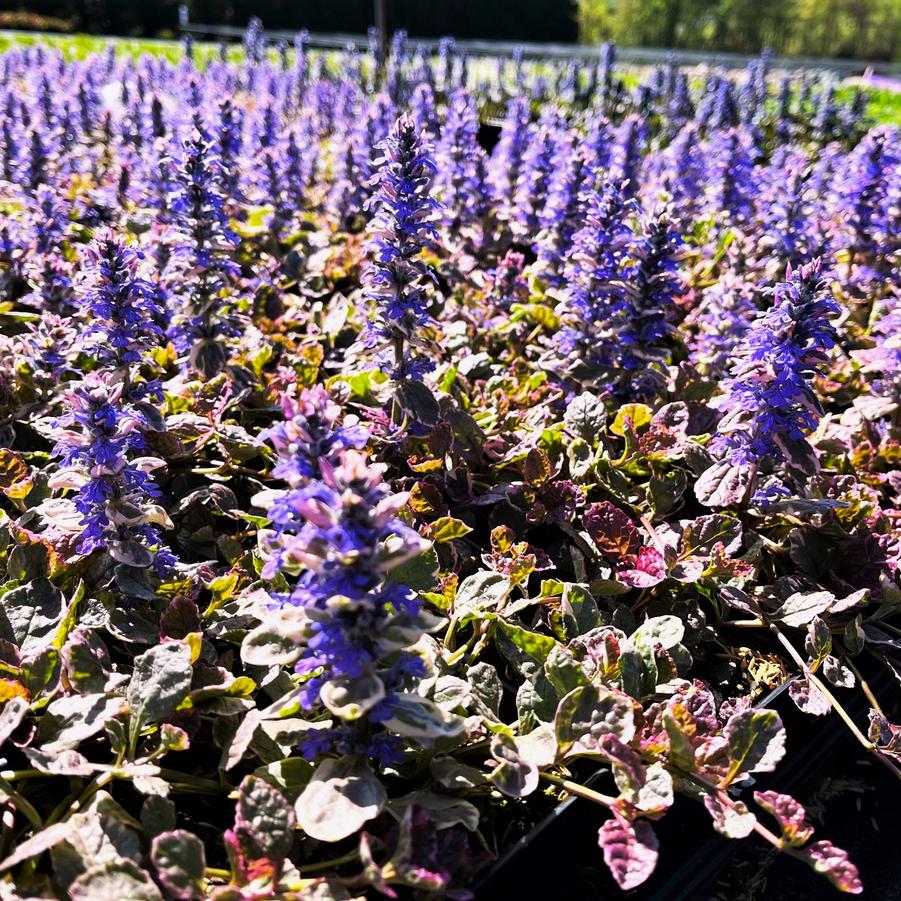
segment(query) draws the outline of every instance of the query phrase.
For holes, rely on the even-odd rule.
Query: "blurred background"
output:
[[[610,39],[624,46],[756,53],[766,47],[781,55],[839,57],[880,61],[901,60],[901,0],[429,0],[387,0],[388,29],[405,28],[412,37],[434,37],[451,34],[459,38],[595,44]],[[0,3],[0,27],[147,37],[173,37],[177,29],[179,0],[8,0]],[[374,21],[373,0],[192,0],[187,5],[191,21],[243,27],[252,16],[261,17],[267,28],[363,34]]]

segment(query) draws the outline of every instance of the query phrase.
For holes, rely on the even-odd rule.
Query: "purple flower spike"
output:
[[[422,145],[414,121],[404,114],[398,119],[381,147],[383,154],[376,162],[379,170],[373,181],[377,188],[369,204],[377,210],[368,228],[369,240],[367,247],[369,263],[364,273],[366,296],[376,303],[375,319],[367,326],[363,336],[363,346],[369,348],[390,348],[393,352],[393,378],[419,378],[435,366],[432,361],[404,351],[406,345],[417,346],[419,330],[433,323],[428,311],[427,281],[434,278],[432,270],[419,256],[438,236],[433,217],[440,204],[429,193],[437,167]]]

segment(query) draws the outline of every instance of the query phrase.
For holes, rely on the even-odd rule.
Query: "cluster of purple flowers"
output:
[[[392,378],[418,380],[435,366],[434,361],[414,350],[421,341],[419,332],[432,321],[428,310],[429,298],[425,285],[433,276],[432,270],[421,258],[421,252],[435,240],[438,234],[433,219],[439,204],[431,195],[430,188],[436,169],[435,164],[423,147],[414,121],[405,114],[397,120],[381,147],[383,155],[377,162],[379,170],[375,180],[377,188],[371,202],[375,212],[368,228],[369,241],[367,245],[369,263],[364,272],[366,295],[376,306],[375,319],[367,326],[363,339],[364,346],[371,349],[388,347]]]
[[[669,353],[664,342],[673,333],[674,305],[685,291],[685,283],[678,269],[682,237],[673,227],[670,211],[664,207],[649,217],[641,232],[629,245],[629,266],[617,284],[622,297],[607,324],[610,340],[618,346],[616,364],[624,370],[626,380],[621,379],[620,391],[625,381],[631,396],[643,396],[649,387],[660,380],[660,371],[652,368],[652,364],[664,364]]]
[[[806,435],[816,427],[821,410],[813,389],[813,378],[827,360],[826,353],[837,341],[836,330],[829,318],[838,312],[838,306],[821,277],[819,260],[795,269],[787,268],[787,280],[772,288],[774,304],[754,321],[739,352],[739,359],[726,386],[727,392],[724,406],[728,411],[720,423],[711,449],[737,466],[757,467],[766,461],[785,464],[802,472],[809,471],[815,460],[806,441]]]
[[[382,479],[385,466],[374,464],[360,450],[368,439],[365,431],[351,423],[340,424],[340,410],[321,388],[303,390],[298,398],[285,400],[285,420],[266,434],[280,455],[274,473],[286,481],[289,489],[258,495],[257,503],[267,508],[272,530],[261,534],[261,547],[265,557],[264,579],[280,574],[298,577],[287,594],[275,595],[278,604],[303,608],[306,624],[305,648],[296,668],[302,679],[301,702],[307,710],[322,706],[339,721],[331,728],[312,731],[302,747],[303,754],[313,758],[328,752],[366,754],[386,766],[398,761],[401,748],[400,737],[386,730],[385,723],[394,717],[398,695],[410,690],[425,672],[421,658],[406,648],[422,630],[419,601],[410,589],[390,579],[391,568],[426,549],[429,544],[397,517],[409,495],[393,493]]]
[[[139,371],[149,349],[161,340],[162,329],[155,319],[164,315],[156,299],[156,288],[137,274],[141,255],[110,230],[100,230],[84,252],[82,276],[76,281],[76,294],[87,320],[78,345],[97,362],[97,368],[64,392],[65,413],[52,424],[60,470],[49,480],[52,488],[77,490],[71,503],[77,515],[66,524],[81,533],[75,550],[84,555],[104,547],[115,561],[142,569],[153,565],[162,573],[177,562],[162,540],[159,526],[172,527],[165,510],[155,502],[161,494],[150,473],[164,462],[145,454],[148,410],[163,398],[159,382],[140,380]],[[59,360],[62,366],[68,361],[64,354]]]
[[[458,230],[481,220],[488,208],[487,188],[485,182],[485,155],[478,143],[477,136],[479,125],[477,104],[474,97],[464,89],[458,89],[449,99],[447,115],[435,153],[437,172],[435,180],[435,194],[442,204],[442,220],[449,229]]]
[[[620,295],[615,282],[621,273],[628,248],[633,235],[627,219],[634,211],[634,203],[626,197],[622,184],[608,181],[600,188],[590,190],[585,199],[585,224],[573,236],[571,251],[564,272],[566,298],[562,306],[564,324],[557,336],[556,348],[566,361],[568,369],[611,367],[614,363],[617,351],[616,339],[605,335],[605,328],[616,310]]]
[[[53,423],[57,442],[53,454],[59,459],[60,469],[50,480],[50,488],[77,489],[72,502],[76,515],[63,522],[80,534],[75,550],[84,555],[104,547],[115,562],[138,568],[154,567],[164,573],[177,561],[161,539],[160,527],[172,527],[164,508],[151,502],[161,494],[149,473],[163,462],[140,454],[145,448],[141,416],[123,397],[125,383],[116,372],[91,373],[67,390],[64,396],[67,412]]]
[[[221,171],[214,143],[196,114],[183,145],[174,176],[174,188],[169,197],[172,220],[168,235],[170,244],[168,261],[163,274],[163,283],[168,293],[172,319],[168,332],[177,352],[182,355],[185,363],[209,377],[222,370],[228,360],[224,342],[241,334],[240,318],[233,310],[234,299],[228,296],[232,281],[240,274],[240,268],[234,258],[234,250],[239,242],[231,228],[225,206]]]
[[[119,372],[128,378],[134,365],[140,364],[149,350],[163,342],[164,334],[161,324],[166,320],[166,310],[160,300],[158,287],[137,273],[142,254],[111,229],[105,228],[98,231],[84,253],[84,268],[76,284],[79,305],[89,323],[81,334],[82,346],[97,362],[100,368]],[[129,396],[136,400],[149,394],[161,400],[161,391],[158,384],[149,386],[144,382],[137,392],[132,387]]]

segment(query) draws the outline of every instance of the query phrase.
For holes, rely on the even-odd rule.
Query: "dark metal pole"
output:
[[[374,0],[375,24],[378,35],[378,65],[380,69],[384,66],[387,57],[388,41],[387,4],[387,0]]]

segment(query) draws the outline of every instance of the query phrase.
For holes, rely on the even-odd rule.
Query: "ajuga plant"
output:
[[[757,482],[757,473],[774,474],[755,495],[762,503],[791,491],[782,479],[788,475],[797,490],[803,490],[803,479],[817,471],[817,458],[806,438],[816,426],[822,411],[812,382],[827,360],[827,352],[836,344],[837,334],[830,319],[839,309],[820,273],[819,260],[795,269],[787,268],[786,280],[772,288],[773,305],[754,321],[739,352],[739,360],[728,379],[723,404],[725,411],[710,449],[742,474],[738,482],[749,491]],[[703,476],[698,488],[703,494],[720,469],[714,466],[706,480]]]
[[[623,184],[607,181],[601,187],[589,187],[584,200],[585,225],[573,235],[571,252],[564,272],[565,297],[560,307],[563,326],[555,338],[554,352],[560,356],[565,371],[588,380],[586,384],[599,379],[602,371],[614,365],[620,346],[608,327],[620,311],[622,292],[615,282],[622,272],[632,232],[627,219],[635,205],[627,198]]]
[[[21,270],[22,275],[32,289],[28,296],[32,305],[38,308],[44,307],[59,313],[70,312],[69,304],[72,298],[72,267],[65,250],[70,224],[64,200],[54,188],[46,184],[40,184],[33,197],[27,198],[26,203],[29,210],[29,226],[26,232],[22,257]]]
[[[441,219],[447,229],[455,233],[480,221],[487,210],[487,189],[485,183],[485,156],[477,141],[478,125],[478,112],[474,98],[464,89],[457,89],[449,99],[449,109],[442,133],[435,149],[436,174],[434,186],[435,196],[442,204]]]
[[[735,354],[757,313],[755,284],[745,277],[731,273],[703,291],[699,302],[686,319],[683,334],[687,339],[690,359],[699,367],[717,377],[725,375],[734,359]]]
[[[74,497],[45,502],[42,509],[52,526],[74,538],[74,552],[85,555],[104,548],[115,563],[138,569],[153,567],[161,574],[166,573],[177,561],[163,542],[159,529],[173,527],[165,509],[156,502],[161,494],[150,472],[163,465],[163,461],[143,454],[146,445],[142,434],[143,414],[122,396],[128,384],[120,370],[97,370],[66,389],[64,396],[65,413],[54,421],[51,433],[57,440],[53,453],[60,466],[48,481],[54,490],[74,490]]]
[[[525,264],[525,258],[523,254],[512,250],[507,252],[497,265],[489,274],[490,281],[489,296],[493,305],[502,310],[509,310],[513,303],[522,303],[528,300],[529,294],[529,286],[524,274]]]
[[[98,367],[119,374],[125,384],[124,392],[127,399],[136,401],[146,399],[162,401],[162,392],[159,382],[135,381],[137,367],[146,357],[148,351],[163,341],[163,331],[158,323],[165,318],[165,312],[160,303],[156,286],[137,273],[142,254],[111,229],[101,229],[85,250],[84,265],[76,288],[80,309],[87,323],[82,332],[81,348],[97,361]]]
[[[422,145],[413,119],[401,115],[380,147],[382,155],[377,161],[376,191],[370,203],[375,212],[368,228],[367,254],[369,259],[364,275],[366,297],[374,302],[375,312],[362,337],[363,346],[380,354],[378,358],[388,367],[392,378],[419,380],[435,366],[434,361],[421,353],[423,330],[430,325],[428,283],[433,277],[430,267],[421,259],[422,253],[438,236],[433,214],[440,207],[429,191],[437,167]]]
[[[533,243],[539,229],[541,215],[547,202],[547,194],[555,165],[559,163],[557,156],[557,143],[560,133],[556,125],[558,120],[556,112],[552,106],[548,106],[542,117],[530,134],[514,189],[511,228],[519,238],[527,243]]]
[[[161,417],[153,403],[163,400],[160,383],[141,379],[139,371],[149,349],[160,341],[163,333],[152,317],[158,314],[154,286],[137,276],[139,254],[111,230],[100,231],[85,251],[83,272],[75,290],[87,322],[81,333],[79,348],[97,363],[82,381],[70,383],[64,393],[66,412],[52,423],[51,433],[57,441],[54,452],[60,467],[49,479],[50,488],[75,490],[75,497],[52,501],[44,507],[53,526],[76,533],[75,552],[86,555],[103,548],[116,563],[142,569],[153,566],[163,574],[175,564],[175,558],[162,541],[160,527],[173,527],[163,507],[156,502],[161,493],[150,473],[164,462],[146,454],[145,429],[157,430]]]
[[[514,192],[519,179],[525,151],[528,146],[530,113],[527,101],[521,98],[515,98],[508,104],[499,141],[492,152],[488,172],[488,179],[499,213],[507,219],[510,215]]]
[[[397,517],[409,495],[395,493],[383,482],[384,465],[373,463],[361,450],[368,436],[358,425],[340,422],[341,410],[320,387],[285,399],[286,422],[266,433],[279,455],[275,473],[287,482],[288,489],[267,491],[256,502],[267,509],[272,529],[261,534],[265,578],[289,577],[288,590],[274,594],[274,602],[295,625],[298,642],[296,670],[300,677],[298,699],[306,710],[323,710],[327,718],[315,720],[299,746],[303,756],[322,761],[320,772],[343,766],[364,781],[374,779],[360,760],[370,759],[380,767],[398,764],[409,741],[432,741],[434,736],[423,724],[430,721],[448,735],[462,727],[415,692],[416,683],[426,674],[423,658],[408,647],[433,624],[412,591],[390,575],[398,565],[427,549],[429,543]],[[335,841],[334,835],[300,816],[308,834]]]
[[[846,272],[856,263],[878,273],[883,271],[901,247],[901,215],[898,198],[901,193],[901,157],[898,150],[900,133],[897,128],[883,127],[871,131],[849,157],[840,192],[842,242],[849,255]]]
[[[549,179],[547,198],[539,218],[541,228],[537,237],[537,269],[544,281],[552,287],[560,287],[563,283],[563,268],[573,243],[573,236],[581,224],[582,200],[588,178],[588,164],[577,143],[562,143],[557,152],[553,170]]]
[[[209,377],[221,371],[228,361],[227,341],[241,334],[241,320],[235,310],[233,283],[240,271],[233,254],[239,240],[231,228],[226,213],[219,162],[215,147],[199,116],[195,114],[182,144],[175,168],[174,187],[169,199],[171,219],[167,235],[171,253],[163,276],[163,283],[169,295],[172,318],[169,335],[186,368],[194,368]]]
[[[678,270],[682,243],[682,236],[673,226],[669,208],[663,207],[652,213],[628,248],[628,269],[616,282],[618,297],[605,325],[606,339],[611,346],[617,346],[616,367],[621,370],[618,391],[621,396],[645,397],[664,381],[664,366],[671,352],[668,343],[674,334],[675,305],[685,291],[685,283]]]

